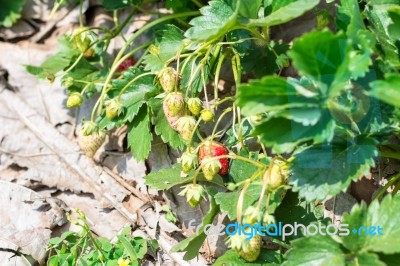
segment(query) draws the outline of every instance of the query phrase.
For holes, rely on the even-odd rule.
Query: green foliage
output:
[[[223,255],[218,258],[213,265],[213,266],[236,265],[247,265],[270,266],[276,266],[281,264],[282,260],[282,256],[279,251],[274,250],[262,249],[260,253],[260,257],[254,262],[251,263],[247,262],[240,257],[237,253],[231,250],[229,250]]]
[[[140,109],[138,113],[130,124],[128,124],[128,144],[132,151],[133,155],[137,160],[141,161],[147,158],[150,152],[151,148],[152,134],[150,130],[150,120],[149,113],[147,105],[143,105]]]
[[[176,245],[171,249],[171,252],[185,252],[184,259],[186,260],[190,260],[196,257],[203,243],[207,236],[204,232],[204,227],[209,224],[212,224],[215,217],[219,211],[219,206],[215,202],[213,198],[213,194],[215,194],[215,190],[210,188],[209,192],[210,196],[209,195],[210,207],[208,213],[204,216],[202,221],[202,225],[199,230],[199,234],[196,233],[182,241]]]
[[[233,9],[225,0],[214,0],[209,2],[209,5],[204,7],[200,10],[203,16],[197,17],[190,21],[192,27],[187,30],[184,36],[196,41],[207,41],[212,39],[216,40],[225,34],[235,26],[237,22],[236,20],[239,12],[241,1],[237,1],[236,9]]]
[[[376,143],[374,139],[360,137],[355,143],[342,143],[322,144],[313,146],[297,154],[292,165],[292,174],[290,181],[293,186],[294,191],[299,191],[300,195],[308,201],[318,200],[322,200],[329,196],[334,196],[343,191],[350,185],[351,181],[355,181],[363,174],[367,173],[374,164],[374,159],[378,154],[376,147]]]
[[[168,60],[172,58],[177,54],[179,50],[183,48],[184,40],[183,31],[173,25],[166,25],[164,29],[156,32],[157,38],[151,48],[151,52],[144,56],[144,61],[146,65],[146,70],[156,71],[160,71],[164,67]]]
[[[389,196],[385,197],[381,203],[375,201],[368,207],[364,204],[354,206],[350,214],[344,216],[343,224],[349,224],[350,233],[339,240],[329,236],[313,236],[301,238],[292,242],[292,247],[285,256],[286,260],[282,265],[286,266],[291,265],[333,265],[337,266],[354,265],[390,265],[394,262],[393,258],[400,255],[400,248],[397,241],[400,236],[400,231],[397,225],[400,219],[400,198],[398,195],[394,197]],[[378,230],[367,234],[364,229],[360,229],[360,225],[368,228],[371,226],[379,226],[383,228],[382,235],[378,235]],[[356,229],[353,233],[352,229]],[[388,264],[383,263],[388,261]]]
[[[26,1],[24,0],[15,0],[13,1],[2,1],[1,6],[2,6],[0,10],[0,26],[5,27],[10,27],[15,23],[16,23],[21,16],[21,12],[24,5]]]
[[[82,228],[80,232],[65,232],[59,237],[49,239],[49,259],[46,264],[49,266],[74,265],[98,265],[102,264],[111,265],[119,265],[122,260],[126,262],[130,265],[139,265],[146,254],[155,256],[155,252],[158,248],[158,243],[154,240],[146,240],[141,237],[131,237],[131,227],[125,227],[117,237],[118,241],[112,243],[108,240],[104,238],[94,236],[87,222],[86,216],[78,209],[78,220],[72,221]]]
[[[185,156],[170,168],[150,173],[146,178],[146,184],[161,191],[192,183],[199,196],[205,190],[209,196],[210,210],[204,217],[203,224],[210,223],[219,212],[225,212],[231,220],[246,218],[263,219],[268,223],[275,219],[284,223],[328,223],[323,217],[323,207],[319,202],[347,190],[351,183],[370,171],[376,160],[387,157],[399,158],[399,148],[391,142],[399,130],[400,9],[398,0],[342,1],[325,1],[323,15],[330,18],[318,25],[318,0],[251,0],[173,1],[167,0],[166,5],[174,14],[160,14],[158,19],[145,24],[129,38],[114,60],[107,53],[111,41],[125,30],[130,20],[121,21],[112,29],[88,29],[84,36],[90,49],[86,50],[72,36],[60,38],[59,51],[38,66],[26,66],[27,72],[51,82],[60,79],[68,94],[81,93],[86,98],[99,95],[89,123],[105,131],[127,126],[127,143],[136,160],[145,160],[150,153],[154,135],[173,148],[184,152]],[[378,237],[351,234],[340,238],[327,236],[305,237],[301,235],[289,237],[290,245],[274,238],[274,242],[289,250],[282,261],[280,252],[263,250],[255,265],[397,265],[395,257],[400,251],[395,242],[399,235],[395,225],[398,221],[398,197],[387,197],[381,204],[374,202],[368,207],[362,203],[343,219],[353,226],[382,225],[389,234]],[[142,240],[134,241],[125,237],[119,237],[120,250],[103,241],[105,250],[115,250],[138,262],[151,247]],[[185,251],[185,259],[195,258],[205,239],[205,233],[201,232],[182,241],[172,251]],[[316,25],[293,38],[283,30],[305,13],[315,18]],[[204,107],[215,112],[215,120],[206,123],[195,114],[191,117],[179,118],[192,115],[186,103],[192,97],[200,98]],[[102,5],[108,10],[126,8],[134,12],[133,6],[148,7],[137,0],[103,1]],[[209,149],[203,144],[208,139],[222,142],[228,150],[217,149],[221,158],[199,159]],[[236,253],[230,251],[216,260],[216,265],[248,265]],[[64,253],[50,259],[53,264],[63,260],[73,265],[72,258],[64,255],[67,246],[60,248]],[[178,74],[162,79],[160,73],[166,67],[173,67]],[[117,70],[122,65],[119,59],[128,57],[136,59],[123,70]],[[179,97],[163,106],[163,99],[174,90]],[[205,179],[202,171],[221,170],[212,180]],[[176,117],[170,117],[168,108],[184,105]],[[150,44],[138,44],[143,35],[157,38]],[[177,84],[173,89],[161,90],[163,83]],[[182,172],[181,163],[193,169],[187,173]],[[79,241],[73,235],[68,235],[57,244],[68,239]],[[173,214],[165,208],[166,215],[173,221]],[[247,217],[246,210],[254,212],[254,217]],[[154,33],[148,31],[155,26],[160,30]],[[100,255],[93,251],[91,257],[98,259]],[[76,258],[77,250],[70,248]],[[65,2],[58,0],[56,6]]]

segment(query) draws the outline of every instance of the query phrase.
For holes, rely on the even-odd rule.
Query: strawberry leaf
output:
[[[289,55],[292,58],[293,64],[301,74],[310,79],[315,80],[319,84],[321,92],[325,94],[326,90],[339,84],[348,82],[351,78],[355,79],[364,76],[372,62],[371,58],[372,50],[370,47],[375,43],[371,39],[371,35],[366,33],[359,34],[360,50],[353,49],[352,43],[343,33],[335,34],[329,31],[325,31],[319,32],[315,31],[304,35],[295,41]]]
[[[399,1],[396,0],[392,1],[369,1],[366,10],[365,14],[370,26],[371,31],[375,34],[380,47],[379,51],[380,51],[383,57],[384,61],[396,68],[400,68],[400,49],[399,45],[400,37],[397,32],[399,25],[398,26],[399,21],[396,19],[396,15],[394,16],[393,12],[400,13],[399,8]]]
[[[219,212],[219,206],[215,202],[214,198],[209,194],[210,207],[208,212],[203,218],[202,222],[202,226],[199,230],[199,234],[194,233],[193,235],[180,242],[171,249],[171,252],[178,252],[182,251],[185,252],[184,259],[186,260],[190,260],[198,256],[201,247],[203,243],[207,236],[204,232],[204,227],[209,224],[212,224],[214,219]]]
[[[370,82],[370,86],[373,88],[372,89],[369,94],[374,97],[377,98],[382,101],[397,107],[400,107],[400,75],[398,74],[391,74],[386,76],[385,80],[378,80],[371,83]]]
[[[309,203],[299,197],[298,193],[293,192],[289,189],[280,205],[276,209],[274,214],[277,221],[282,222],[282,224],[294,224],[295,222],[307,226],[312,223],[319,221],[323,222],[324,214],[324,205],[315,205],[315,203]],[[298,234],[296,235],[287,236],[285,240],[291,240],[296,239],[302,236],[302,232],[298,232]]]
[[[204,7],[200,9],[202,16],[197,17],[191,20],[190,23],[193,27],[189,28],[185,33],[185,37],[186,37],[195,41],[201,41],[216,40],[225,34],[233,28],[237,23],[237,18],[239,11],[241,1],[236,1],[236,8],[232,8],[226,1],[222,0],[214,0],[209,2],[209,5]]]
[[[220,192],[215,195],[215,199],[217,203],[220,207],[222,212],[226,212],[230,220],[235,220],[237,217],[237,205],[240,194],[242,190],[239,190],[231,192]],[[251,184],[245,193],[244,201],[243,203],[242,210],[245,211],[247,207],[255,204],[259,200],[261,192],[262,186],[258,185]],[[282,200],[281,197],[282,190],[277,190],[272,193],[268,210],[269,212],[273,213],[276,208],[278,207]]]
[[[155,33],[158,35],[153,47],[152,52],[144,56],[145,69],[153,71],[159,71],[163,68],[167,61],[174,57],[182,47],[184,38],[182,30],[173,25],[166,25],[164,29]]]
[[[252,266],[250,265],[267,266],[276,266],[281,264],[282,262],[282,256],[280,252],[281,251],[276,250],[266,249],[261,249],[260,255],[258,259],[255,261],[251,263],[246,261],[240,257],[238,253],[234,252],[233,250],[229,250],[224,254],[217,259],[212,266],[238,265],[247,265]]]
[[[77,49],[75,49],[73,44],[70,38],[66,36],[58,39],[58,52],[48,58],[39,66],[29,66],[31,65],[26,66],[26,70],[31,74],[35,75],[39,78],[46,78],[47,73],[56,74],[66,68],[72,64],[74,59],[78,57],[80,53]]]
[[[285,23],[302,15],[308,11],[314,8],[319,2],[319,0],[299,0],[297,1],[285,1],[272,1],[275,2],[282,2],[282,5],[275,4],[275,8],[274,12],[263,18],[257,19],[250,19],[246,24],[252,27],[258,26],[257,27],[273,26]]]
[[[174,186],[183,184],[191,182],[193,179],[194,170],[190,172],[187,177],[183,178],[181,177],[181,173],[182,169],[180,164],[175,164],[170,168],[162,169],[156,172],[151,173],[145,177],[145,181],[146,185],[158,190],[164,190],[172,188]],[[203,174],[199,174],[197,178],[198,181],[211,183],[223,187],[223,181],[221,176],[217,175],[214,178],[211,182],[206,180]]]
[[[267,146],[272,148],[275,153],[288,153],[293,151],[298,144],[310,141],[316,144],[326,141],[331,141],[334,135],[335,122],[327,111],[324,112],[316,125],[310,126],[304,126],[304,116],[301,124],[294,121],[283,118],[273,118],[263,122],[255,127],[253,134],[261,136],[260,137],[261,142]],[[315,116],[308,116],[308,123],[311,124],[314,122]],[[297,109],[291,109],[294,111]]]
[[[128,124],[128,145],[131,149],[133,155],[138,161],[142,161],[147,158],[150,152],[151,148],[152,134],[150,128],[150,120],[147,105],[143,105],[140,110],[131,123]]]
[[[25,0],[15,0],[11,1],[2,1],[2,6],[0,10],[0,26],[7,27],[11,27],[14,23],[18,21],[18,20],[21,16],[20,14],[25,3]]]
[[[380,226],[383,230],[380,236],[376,230],[376,235],[369,234],[365,234],[365,230],[361,229],[360,235],[352,233],[346,236],[342,237],[343,245],[350,250],[355,251],[362,250],[364,251],[379,252],[386,254],[400,253],[400,246],[397,244],[400,237],[400,228],[398,225],[400,222],[400,197],[398,195],[394,197],[388,196],[383,199],[381,203],[377,201],[373,201],[367,209],[365,202],[352,208],[351,214],[345,214],[342,222],[350,225],[350,231],[354,228],[358,229],[362,226],[368,228],[372,226]]]
[[[282,264],[283,266],[300,265],[344,265],[357,265],[364,266],[375,265],[379,266],[390,265],[397,265],[400,252],[400,247],[397,242],[400,236],[400,230],[398,226],[400,219],[400,195],[385,197],[381,203],[377,201],[373,201],[369,207],[364,203],[354,206],[350,213],[344,215],[342,225],[348,224],[349,234],[345,235],[340,238],[326,235],[319,235],[302,238],[292,241],[292,248],[285,255],[286,261]],[[370,228],[375,225],[375,231],[371,231],[371,229],[367,235],[366,228]],[[378,233],[377,226],[382,228],[380,236]],[[362,233],[357,234],[361,226]],[[375,235],[371,233],[375,232]]]
[[[248,116],[255,115],[265,112],[284,110],[289,108],[298,107],[318,107],[319,105],[317,97],[312,98],[303,96],[298,90],[300,85],[295,85],[281,77],[267,76],[259,80],[252,81],[248,83],[240,85],[237,92],[237,104],[242,107],[242,113]]]
[[[344,143],[322,144],[312,146],[296,155],[291,167],[293,175],[290,178],[290,182],[293,186],[293,191],[299,191],[300,196],[310,202],[314,200],[322,200],[329,196],[334,196],[343,191],[350,185],[351,181],[357,180],[361,175],[366,173],[374,164],[374,159],[378,154],[375,140],[370,138],[360,137],[353,143]]]
[[[281,265],[284,266],[314,265],[335,266],[345,266],[346,257],[339,243],[335,242],[331,237],[327,236],[316,235],[310,237],[298,239],[292,242],[292,247],[285,255],[286,261]]]
[[[143,76],[132,83],[130,82],[139,75],[144,73],[141,69],[137,68],[131,68],[124,72],[121,77],[112,81],[112,90],[109,91],[108,96],[110,98],[114,98],[118,96],[122,90],[124,90],[120,98],[122,106],[126,109],[124,113],[124,117],[119,119],[125,122],[131,122],[135,117],[144,103],[159,90],[154,86],[154,75]]]

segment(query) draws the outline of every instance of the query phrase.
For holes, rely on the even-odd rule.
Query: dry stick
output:
[[[117,182],[121,184],[122,186],[128,190],[134,195],[143,201],[146,202],[150,201],[151,203],[152,199],[151,198],[145,195],[140,192],[134,187],[129,184],[119,175],[113,172],[109,169],[107,167],[103,167],[104,171],[114,178]]]
[[[2,96],[8,101],[4,101],[9,109],[13,110],[14,112],[19,118],[35,135],[42,142],[59,157],[65,168],[72,172],[80,181],[89,185],[96,192],[96,196],[104,198],[133,225],[135,225],[138,218],[134,215],[112,196],[103,190],[100,185],[91,178],[91,176],[84,172],[80,166],[76,164],[77,157],[69,158],[65,155],[69,153],[72,156],[71,152],[64,152],[74,146],[50,124],[37,114],[36,111],[31,108],[17,95],[11,92],[4,90],[0,95],[0,99]],[[190,265],[185,261],[183,259],[183,255],[180,253],[175,253],[169,254],[171,247],[170,243],[167,240],[169,236],[161,231],[158,237],[158,242],[160,246],[170,258],[180,265]],[[147,234],[151,235],[151,230],[146,227]],[[205,263],[204,258],[200,257],[199,262]],[[57,149],[60,146],[64,147]]]

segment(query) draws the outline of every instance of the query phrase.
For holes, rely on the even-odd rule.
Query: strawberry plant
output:
[[[276,221],[301,222],[305,225],[332,223],[323,217],[323,201],[347,190],[351,184],[370,172],[381,158],[400,159],[398,144],[394,140],[399,134],[400,80],[400,6],[397,0],[344,0],[336,2],[312,0],[262,1],[213,0],[209,1],[167,1],[166,6],[174,12],[149,22],[132,34],[114,58],[107,51],[109,44],[131,20],[136,11],[145,12],[138,1],[103,1],[107,9],[129,8],[133,14],[112,29],[81,26],[77,31],[60,39],[60,50],[39,66],[27,66],[28,72],[52,82],[59,78],[68,93],[67,107],[77,107],[89,97],[97,97],[97,103],[82,127],[83,137],[96,137],[95,141],[86,141],[82,148],[90,157],[98,149],[99,138],[112,129],[127,125],[127,142],[136,160],[145,160],[150,153],[153,136],[157,135],[172,148],[182,151],[182,156],[172,168],[151,173],[145,178],[148,185],[162,191],[181,185],[180,196],[185,197],[189,205],[195,208],[205,200],[211,205],[198,234],[189,237],[173,248],[172,252],[183,251],[187,260],[196,257],[205,238],[204,225],[212,223],[218,213],[223,212],[239,224],[272,224]],[[355,227],[380,225],[386,230],[383,236],[349,235],[340,237],[295,235],[285,239],[279,236],[267,237],[276,245],[276,249],[266,249],[262,238],[258,234],[251,241],[239,236],[228,237],[227,245],[232,249],[216,260],[215,265],[277,264],[290,265],[396,265],[395,258],[400,255],[400,246],[396,241],[400,235],[396,225],[400,220],[399,183],[396,175],[377,194],[376,200],[368,207],[363,203],[344,216],[343,221]],[[312,15],[314,27],[304,30],[279,37],[279,31],[300,22],[304,14]],[[229,81],[229,74],[233,77],[230,92],[218,88],[221,80]],[[149,43],[138,43],[138,37],[144,34],[152,36],[154,40]],[[392,194],[379,201],[389,186],[394,184]]]
[[[124,228],[121,233],[117,236],[118,240],[112,243],[106,239],[101,237],[96,237],[89,226],[85,214],[80,210],[75,210],[78,215],[77,220],[73,220],[69,217],[69,221],[82,229],[78,232],[69,231],[64,233],[59,237],[55,237],[50,239],[48,248],[49,252],[49,258],[47,262],[47,266],[70,265],[113,265],[117,266],[134,265],[141,265],[141,260],[148,254],[154,257],[158,246],[156,240],[147,241],[141,237],[134,237],[130,236],[131,228],[129,227]]]

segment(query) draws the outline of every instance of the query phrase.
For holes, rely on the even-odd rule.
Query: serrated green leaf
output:
[[[376,140],[364,137],[359,137],[355,143],[338,143],[314,145],[307,149],[296,155],[291,167],[292,171],[292,175],[289,182],[293,185],[293,190],[298,191],[301,197],[305,198],[309,202],[315,200],[322,200],[329,196],[334,196],[343,191],[350,185],[351,181],[357,180],[361,174],[367,173],[374,164],[374,159],[378,154],[376,146]]]
[[[260,80],[252,81],[249,83],[240,85],[237,92],[237,103],[242,109],[243,114],[248,116],[255,115],[265,112],[272,111],[281,110],[294,107],[319,107],[317,99],[312,99],[304,97],[296,90],[294,86],[281,77],[267,76]]]
[[[241,160],[231,160],[229,168],[229,176],[232,181],[236,183],[238,183],[246,179],[258,170],[258,167],[248,162]],[[240,152],[242,153],[238,153],[238,155],[248,157],[249,155],[248,153]],[[257,154],[253,154],[254,155],[250,157],[252,158],[256,158]]]
[[[230,220],[234,220],[238,217],[236,217],[237,204],[240,194],[242,190],[238,190],[231,192],[220,192],[215,195],[215,199],[217,203],[220,207],[222,212],[226,212]],[[261,192],[262,186],[260,185],[255,185],[251,184],[245,193],[242,209],[244,211],[250,206],[254,204],[259,200]],[[278,190],[273,193],[271,197],[268,211],[273,213],[279,205],[281,201],[281,196],[282,190]]]
[[[347,44],[345,36],[342,34],[335,35],[329,31],[319,32],[315,31],[304,35],[295,41],[291,50],[289,52],[289,56],[293,59],[293,64],[299,72],[301,74],[309,78],[320,82],[329,86],[331,85],[335,77],[337,70],[341,65],[343,61],[343,55],[345,52]]]
[[[356,256],[352,261],[347,263],[348,266],[368,266],[372,265],[377,266],[387,266],[386,264],[379,260],[379,258],[376,254],[370,253],[360,253],[356,255]]]
[[[258,12],[261,7],[262,0],[242,0],[241,3],[239,10],[239,14],[244,17],[253,19],[258,18]]]
[[[232,250],[227,251],[214,262],[213,266],[241,265],[245,265],[270,266],[275,266],[280,265],[282,261],[282,257],[279,251],[275,250],[266,249],[262,249],[259,257],[256,261],[249,263],[242,259],[237,253]]]
[[[194,18],[189,23],[193,26],[185,32],[185,37],[186,37],[195,41],[202,41],[215,40],[227,33],[230,30],[237,24],[237,17],[239,10],[241,1],[237,1],[235,10],[230,6],[223,0],[213,0],[208,3],[209,5],[204,7],[200,9],[202,16]]]
[[[400,221],[400,196],[398,195],[394,197],[388,196],[383,199],[381,203],[374,200],[368,208],[363,202],[359,207],[358,205],[353,208],[350,214],[345,214],[342,222],[350,225],[350,229],[351,231],[354,227],[359,233],[342,237],[343,245],[347,248],[354,251],[362,250],[366,251],[379,252],[386,254],[400,253],[400,246],[397,244],[400,237],[400,228],[398,225]],[[372,226],[376,226],[375,234],[377,235],[366,234],[365,229]],[[378,226],[382,228],[381,233],[384,235],[378,235]],[[364,230],[359,228],[364,225]]]
[[[147,158],[150,152],[151,148],[152,134],[150,128],[150,119],[147,105],[145,105],[140,108],[140,110],[131,123],[128,124],[128,145],[131,149],[133,155],[138,161],[142,161]]]
[[[142,69],[136,68],[131,68],[124,72],[121,77],[112,81],[112,89],[108,93],[108,97],[111,98],[119,97],[119,94],[123,89],[124,91],[120,97],[122,106],[125,108],[124,117],[119,119],[125,122],[131,122],[135,117],[147,99],[156,94],[158,90],[154,85],[154,75],[147,75],[142,77],[131,83],[132,80],[138,76],[144,73]]]
[[[180,164],[174,164],[171,168],[163,169],[156,172],[151,173],[145,177],[145,181],[146,185],[158,190],[164,190],[172,188],[174,186],[184,184],[192,181],[194,171],[190,172],[187,177],[181,177],[181,173],[182,169]],[[197,180],[203,182],[207,182],[224,187],[222,177],[218,175],[214,177],[214,178],[211,182],[206,180],[202,174],[198,174]]]
[[[202,224],[201,228],[199,230],[199,234],[194,233],[193,235],[180,242],[171,249],[171,252],[185,252],[184,259],[186,260],[190,260],[198,256],[201,247],[203,243],[207,236],[204,232],[204,227],[209,224],[212,224],[215,217],[219,212],[219,206],[215,202],[212,196],[209,196],[210,204],[210,208],[206,215],[203,217]]]
[[[11,1],[2,1],[1,5],[0,14],[0,26],[7,27],[11,27],[14,23],[18,21],[18,20],[21,16],[20,14],[25,3],[25,0],[15,0]]]
[[[379,80],[371,82],[370,85],[372,89],[368,94],[382,101],[397,107],[400,107],[400,75],[398,74],[391,74],[386,76],[384,80]]]
[[[39,66],[26,66],[27,71],[32,74],[37,76],[39,78],[45,78],[47,75],[47,73],[51,73],[55,75],[55,74],[71,65],[74,60],[79,56],[80,52],[76,49],[75,49],[70,37],[65,36],[58,39],[58,52],[48,58]]]
[[[358,39],[357,32],[366,28],[365,27],[363,20],[357,0],[340,0],[340,5],[337,10],[338,11],[338,15],[337,23],[343,30],[347,31],[347,35],[354,39]]]
[[[312,126],[304,126],[303,124],[283,118],[273,118],[261,123],[255,127],[253,134],[258,135],[262,143],[269,147],[271,147],[275,153],[288,153],[293,151],[298,144],[308,141],[312,141],[315,143],[321,143],[325,141],[330,142],[334,136],[335,122],[327,111],[324,111],[316,124]]]
[[[159,71],[165,66],[166,62],[175,56],[182,47],[184,38],[183,31],[173,25],[166,25],[165,29],[161,30],[156,33],[158,37],[154,44],[154,48],[157,53],[150,53],[144,56],[145,69],[152,71]]]
[[[282,202],[277,208],[274,213],[276,220],[283,223],[281,224],[302,224],[306,226],[314,222],[322,221],[324,217],[324,205],[317,205],[317,207],[314,203],[309,203],[303,199],[299,198],[298,193],[293,192],[290,190],[288,190]],[[302,236],[301,232],[298,233],[300,234],[296,235],[287,236],[285,240],[291,240],[296,239]]]
[[[398,43],[400,40],[396,34],[392,35],[393,28],[397,30],[398,25],[393,21],[389,14],[390,10],[394,8],[398,8],[399,2],[397,1],[369,1],[365,13],[372,30],[375,34],[379,44],[379,51],[383,56],[385,61],[396,68],[400,68],[400,56],[399,45]]]
[[[319,2],[319,0],[297,0],[299,1],[292,2],[278,9],[264,18],[256,19],[250,19],[246,24],[249,26],[253,27],[257,26],[262,27],[268,26],[269,27],[285,23],[298,17],[299,17],[308,11],[314,8]],[[275,2],[280,2],[279,0]]]
[[[155,133],[160,136],[164,143],[168,143],[172,148],[177,149],[183,149],[184,145],[184,143],[181,138],[179,134],[171,127],[168,121],[165,116],[164,112],[161,106],[161,100],[153,98],[150,105],[152,109],[152,111],[155,115],[153,121],[152,121],[155,126]]]
[[[220,192],[216,194],[215,199],[217,203],[220,207],[222,212],[226,212],[230,220],[236,220],[236,211],[238,199],[240,195],[241,190],[232,192]],[[247,207],[255,203],[259,198],[261,191],[262,186],[256,185],[250,185],[246,192],[244,199],[243,206],[242,210],[246,210]]]
[[[292,248],[285,254],[286,260],[281,266],[316,266],[320,265],[329,266],[345,266],[346,257],[339,244],[332,239],[331,237],[327,236],[316,235],[310,237],[298,239],[292,242]]]

